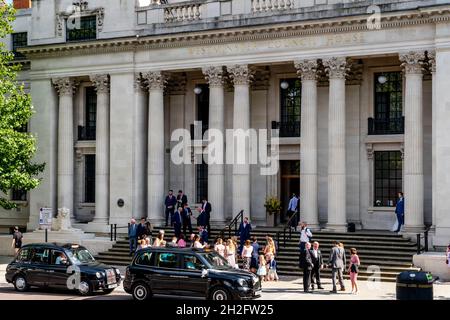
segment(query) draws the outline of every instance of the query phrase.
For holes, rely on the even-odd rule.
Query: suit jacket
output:
[[[187,197],[184,193],[181,198],[179,197],[181,196],[177,195],[177,207],[184,206],[184,204],[188,203]]]
[[[165,205],[167,209],[170,205],[171,206],[173,207],[170,209],[174,209],[177,202],[176,198],[177,197],[173,196],[171,198],[168,196],[166,196],[165,201]]]
[[[207,204],[203,204],[202,207],[203,210],[207,216],[209,216],[212,210],[211,204],[208,202],[205,203]]]
[[[320,250],[317,251],[317,259],[314,255],[313,249],[310,249],[311,259],[315,269],[318,268],[320,269],[320,267],[323,263],[323,258]]]
[[[200,226],[206,226],[206,221],[207,221],[206,217],[206,213],[205,212],[201,212],[199,216],[197,218],[197,225]]]
[[[136,233],[138,238],[140,238],[142,235],[147,233],[147,229],[145,225],[139,224],[137,227],[137,231]]]
[[[403,198],[397,202],[395,212],[397,214],[404,214],[404,198]]]
[[[329,263],[333,269],[344,269],[345,267],[345,250],[341,248],[336,246],[332,248],[330,255]]]
[[[174,224],[176,224],[180,225],[182,222],[182,218],[180,213],[178,210],[174,213],[173,220]]]
[[[130,224],[128,232],[128,236],[133,238],[137,237],[137,225],[135,224]]]
[[[314,264],[312,260],[312,255],[310,251],[311,250],[302,250],[300,254],[300,259],[299,264],[300,268],[310,270],[312,270],[314,266]]]
[[[250,223],[247,223],[244,227],[244,223],[241,223],[238,232],[238,234],[240,238],[241,242],[246,240],[250,239],[250,235],[252,228]]]

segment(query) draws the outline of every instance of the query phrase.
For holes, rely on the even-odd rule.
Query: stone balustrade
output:
[[[252,0],[252,12],[254,13],[269,12],[275,12],[283,10],[289,10],[294,8],[294,0]]]
[[[202,17],[202,3],[198,2],[187,2],[185,3],[179,3],[168,6],[164,8],[164,22],[182,22],[200,20]]]

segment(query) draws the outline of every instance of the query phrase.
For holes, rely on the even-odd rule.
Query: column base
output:
[[[407,234],[414,234],[421,233],[425,231],[425,226],[423,225],[412,226],[410,225],[404,225],[401,231],[402,233]]]
[[[325,228],[321,230],[324,231],[334,232],[338,233],[347,232],[347,225],[345,224],[331,224],[327,223]]]

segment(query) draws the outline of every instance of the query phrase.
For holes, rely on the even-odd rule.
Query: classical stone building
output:
[[[18,191],[11,193],[22,204],[17,212],[0,211],[0,225],[21,224],[31,229],[38,228],[38,215],[40,207],[69,208],[81,228],[88,231],[107,231],[109,222],[125,226],[131,217],[147,216],[157,223],[163,220],[163,199],[168,189],[184,189],[192,205],[206,196],[213,205],[212,221],[223,223],[243,209],[256,226],[271,223],[264,207],[265,197],[279,196],[286,210],[289,193],[300,192],[302,218],[314,227],[343,230],[350,221],[360,229],[391,230],[395,218],[396,192],[404,191],[406,200],[405,233],[417,233],[430,226],[434,245],[446,246],[450,238],[450,73],[450,1],[264,0],[127,1],[115,0],[32,0],[30,8],[18,9],[14,35],[5,39],[25,65],[20,77],[31,94],[36,112],[28,128],[38,136],[38,160],[47,164],[40,187],[26,195]],[[181,128],[190,129],[196,121],[203,121],[202,129],[268,129],[271,134],[279,134],[280,169],[276,175],[261,175],[260,164],[238,166],[229,164],[174,164],[170,159],[172,131]],[[201,142],[191,148],[196,152],[205,146]]]

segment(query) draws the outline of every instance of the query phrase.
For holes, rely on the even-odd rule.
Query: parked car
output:
[[[49,243],[33,244],[24,245],[18,253],[17,257],[7,266],[5,277],[7,282],[13,284],[16,290],[22,292],[26,291],[31,287],[50,287],[62,289],[75,290],[84,295],[88,295],[96,291],[100,291],[107,294],[111,292],[120,285],[121,277],[119,270],[96,261],[90,253],[85,247],[75,244],[70,244],[60,245]]]
[[[203,249],[183,248],[155,248],[144,248],[135,254],[131,263],[126,269],[125,279],[123,285],[126,292],[133,295],[134,299],[140,301],[150,299],[153,294],[174,295],[193,297],[201,297],[214,300],[231,300],[252,299],[260,296],[261,284],[257,276],[250,272],[232,268],[224,258],[215,252]]]

